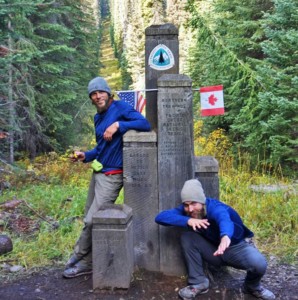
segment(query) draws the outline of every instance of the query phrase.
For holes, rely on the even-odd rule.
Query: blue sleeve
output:
[[[150,125],[148,121],[143,115],[132,108],[131,106],[127,105],[127,106],[124,112],[123,111],[123,116],[124,120],[120,121],[119,122],[119,130],[121,134],[125,133],[129,130],[146,131],[150,131],[151,129]]]
[[[220,237],[222,237],[226,234],[230,239],[233,237],[234,231],[234,224],[230,217],[228,210],[225,206],[221,205],[215,205],[209,213],[207,212],[208,219],[210,218],[216,222],[219,228],[220,233]]]
[[[173,209],[163,211],[158,214],[155,219],[155,222],[161,225],[167,226],[171,226],[188,227],[187,221],[191,218],[184,214],[184,208],[182,204],[178,207]]]
[[[85,160],[82,162],[87,163],[93,161],[95,159],[96,159],[98,151],[97,153],[97,146],[93,149],[85,152]]]

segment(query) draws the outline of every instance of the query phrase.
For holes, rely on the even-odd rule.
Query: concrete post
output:
[[[132,217],[132,209],[126,205],[113,205],[103,205],[93,218],[92,241],[93,276],[93,289],[109,289],[120,288],[125,289],[129,288],[134,265],[133,256],[133,240]]]
[[[135,267],[153,271],[159,271],[159,248],[158,225],[153,221],[158,211],[158,197],[157,174],[157,147],[156,145],[157,139],[155,131],[149,132],[138,132],[131,130],[126,133],[123,138],[124,148],[123,147],[124,175],[124,198],[125,204],[129,205],[133,211],[133,232],[134,240],[133,244],[134,252]]]
[[[214,157],[210,156],[197,156],[194,160],[195,178],[197,178],[202,184],[202,186],[204,190],[206,197],[217,199],[219,199],[219,178],[218,176],[219,166],[218,162]]]
[[[179,53],[178,30],[173,24],[163,24],[161,25],[153,25],[145,29],[145,75],[146,89],[157,89],[157,81],[160,76],[164,74],[179,74]],[[153,130],[157,130],[157,92],[147,92],[146,95],[147,100],[146,109],[146,117],[150,123]]]
[[[186,180],[193,178],[194,174],[193,167],[193,122],[191,81],[189,77],[185,75],[173,74],[165,74],[158,79],[158,168],[159,190],[159,207],[160,211],[176,207],[181,203],[180,193],[183,185]],[[170,275],[176,275],[180,276],[185,274],[185,268],[180,248],[180,243],[179,239],[180,233],[180,228],[160,226],[160,270],[164,273]]]

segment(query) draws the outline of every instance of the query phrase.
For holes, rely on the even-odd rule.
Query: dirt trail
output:
[[[185,286],[186,282],[185,278],[166,276],[157,272],[139,271],[134,274],[129,290],[103,291],[93,291],[92,286],[92,276],[83,276],[72,279],[63,279],[61,275],[63,268],[45,268],[41,270],[25,274],[17,279],[9,280],[2,277],[0,284],[0,300],[10,300],[62,300],[66,299],[75,300],[157,300],[165,300],[178,299],[177,293],[179,289]],[[229,269],[215,270],[210,274],[211,286],[208,293],[197,297],[197,299],[206,300],[252,300],[257,298],[241,293],[241,288],[244,278],[245,272],[227,268]],[[275,293],[276,299],[285,300],[298,300],[298,268],[293,266],[278,264],[276,260],[271,257],[267,272],[263,279],[263,284]]]

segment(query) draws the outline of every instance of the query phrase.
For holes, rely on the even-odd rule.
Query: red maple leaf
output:
[[[213,95],[215,94],[213,94],[208,97],[208,101],[211,105],[215,105],[215,103],[218,99]]]

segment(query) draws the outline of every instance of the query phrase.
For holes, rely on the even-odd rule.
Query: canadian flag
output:
[[[218,86],[214,86],[204,87],[200,88],[201,111],[201,116],[207,116],[222,115],[224,114],[224,110],[223,91],[223,85],[216,85]]]

